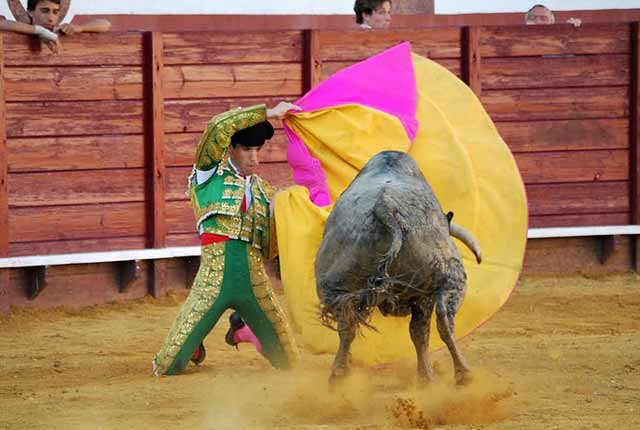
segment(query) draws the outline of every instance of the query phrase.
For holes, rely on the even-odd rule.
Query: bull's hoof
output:
[[[471,371],[467,369],[463,370],[456,371],[455,376],[456,385],[461,386],[466,386],[470,385],[473,381],[473,377]]]
[[[332,372],[329,378],[329,382],[332,386],[333,385],[345,379],[349,374],[350,373],[350,369],[346,367],[335,367],[337,368],[333,368]]]
[[[426,370],[418,371],[417,376],[417,381],[418,385],[422,385],[424,386],[434,382],[435,378],[435,374],[432,369],[430,370]]]

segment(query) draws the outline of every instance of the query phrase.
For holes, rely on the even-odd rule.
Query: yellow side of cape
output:
[[[334,201],[371,157],[382,150],[400,150],[411,154],[432,186],[444,210],[455,212],[454,222],[471,231],[482,248],[483,262],[479,265],[465,246],[458,242],[468,279],[466,296],[456,318],[456,337],[461,337],[471,332],[494,315],[507,300],[517,281],[525,250],[528,216],[524,187],[513,157],[477,98],[465,84],[443,67],[415,54],[413,60],[418,90],[417,117],[421,126],[412,145],[400,121],[384,112],[358,105],[347,105],[293,116],[288,120],[291,128],[302,138],[312,155],[320,161],[328,180],[331,197]],[[315,286],[314,262],[330,207],[320,208],[311,203],[306,188],[294,186],[278,195],[275,209],[282,278],[293,325],[300,334],[306,347],[317,352],[336,352],[338,344],[338,334],[321,325],[318,316],[319,302]],[[376,311],[371,322],[379,332],[367,330],[352,343],[353,360],[367,364],[378,364],[416,356],[408,331],[409,318],[383,317]],[[434,327],[431,333],[430,350],[443,347]]]

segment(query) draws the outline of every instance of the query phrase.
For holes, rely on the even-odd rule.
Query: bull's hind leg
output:
[[[334,382],[347,376],[350,370],[350,348],[356,334],[356,327],[352,325],[352,326],[339,322],[338,325],[339,340],[340,340],[338,352],[337,353],[332,368],[332,372],[330,378],[330,382]]]
[[[418,379],[423,382],[429,382],[433,380],[434,374],[430,359],[428,348],[429,344],[430,330],[430,323],[434,305],[434,301],[430,300],[426,303],[421,305],[413,305],[411,309],[412,315],[409,328],[411,338],[416,349],[417,361],[417,369]]]
[[[457,346],[454,334],[454,327],[455,323],[454,319],[460,303],[464,295],[465,287],[464,282],[455,281],[451,280],[436,293],[436,305],[437,327],[441,338],[446,345],[451,355],[454,366],[456,383],[461,385],[471,382],[470,370]]]

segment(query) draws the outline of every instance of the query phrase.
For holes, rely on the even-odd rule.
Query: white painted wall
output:
[[[106,1],[84,0],[71,0],[71,5],[68,16],[70,20],[74,14],[201,14],[302,14],[353,14],[353,0],[347,0],[124,0]],[[5,0],[0,0],[0,13],[8,18],[12,16]],[[22,1],[26,8],[26,0]]]
[[[488,2],[457,0],[435,0],[435,13],[440,14],[481,13],[524,12],[535,4],[544,4],[552,10],[586,10],[609,9],[633,9],[640,8],[640,0],[541,0],[492,0]]]
[[[242,14],[344,14],[349,15],[353,13],[353,0],[117,0],[108,2],[91,0],[72,0],[68,20],[75,14]],[[494,0],[487,2],[460,0],[435,0],[436,13],[441,14],[503,12],[525,11],[532,5],[541,0]],[[544,0],[540,1],[554,10],[595,9],[640,8],[640,0]],[[11,14],[4,0],[0,0],[0,14],[11,18]],[[22,3],[26,5],[26,0]]]

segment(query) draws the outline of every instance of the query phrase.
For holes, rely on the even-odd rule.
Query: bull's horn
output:
[[[482,260],[481,250],[477,242],[470,232],[455,223],[451,222],[450,225],[450,232],[451,236],[457,238],[463,242],[474,254],[479,265]]]

